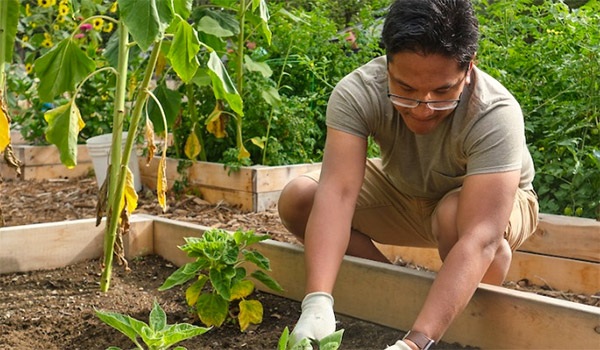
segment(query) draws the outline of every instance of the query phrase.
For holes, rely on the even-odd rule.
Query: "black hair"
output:
[[[382,40],[385,47],[388,62],[391,62],[394,54],[405,51],[418,53],[423,55],[438,54],[455,59],[458,63],[460,68],[466,69],[477,51],[479,34],[478,21],[474,13],[473,6],[470,0],[396,0],[391,6],[385,21],[382,33]]]

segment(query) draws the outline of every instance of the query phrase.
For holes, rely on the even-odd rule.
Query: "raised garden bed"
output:
[[[223,202],[240,208],[245,211],[259,212],[275,206],[283,187],[292,179],[300,175],[311,171],[320,169],[321,163],[309,164],[302,164],[282,166],[263,166],[259,165],[247,167],[243,167],[238,171],[231,171],[222,164],[196,161],[180,175],[177,170],[181,160],[167,158],[167,178],[169,189],[177,181],[184,179],[201,194],[203,199],[211,203]],[[157,174],[159,158],[155,157],[147,167],[145,159],[140,159],[140,171],[142,182],[146,187],[155,190]]]
[[[22,174],[19,178],[23,180],[34,180],[64,178],[74,178],[83,176],[89,173],[93,166],[86,145],[78,145],[77,165],[71,169],[69,169],[61,163],[59,151],[56,146],[52,145],[44,146],[34,146],[23,144],[14,144],[13,149],[17,158],[23,163],[21,170]],[[0,160],[0,174],[5,178],[17,178],[16,172],[6,164],[2,157]]]
[[[445,335],[444,341],[452,343],[456,342],[484,348],[502,348],[585,349],[596,348],[600,339],[600,308],[482,284],[476,292],[470,304]],[[434,277],[434,273],[367,261],[348,257],[344,261],[334,293],[337,312],[400,330],[408,329],[422,304]],[[0,273],[20,272],[66,266],[101,256],[103,228],[94,228],[93,219],[70,222],[34,225],[0,229]],[[134,217],[132,233],[126,239],[126,251],[129,257],[147,254],[156,254],[178,265],[189,261],[177,247],[183,243],[182,237],[200,236],[206,227],[142,215]],[[302,248],[290,244],[272,241],[267,241],[258,245],[258,250],[271,259],[273,269],[272,276],[278,280],[286,291],[281,295],[287,299],[300,300],[304,292],[303,279],[304,270]],[[597,241],[599,226],[592,226]],[[592,267],[598,272],[599,264],[593,263]],[[141,318],[145,315],[134,315]]]

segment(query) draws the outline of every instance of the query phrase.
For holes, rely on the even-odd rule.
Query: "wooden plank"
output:
[[[545,214],[541,213],[538,228],[534,234],[521,246],[519,250],[531,252],[585,260],[589,261],[600,262],[600,222],[592,219],[563,216],[559,215]]]
[[[253,199],[252,212],[261,212],[276,207],[281,193],[281,189],[280,191],[262,192],[253,194]]]
[[[303,174],[321,169],[321,163],[315,163],[313,164],[300,164],[280,166],[252,166],[255,172],[255,176],[253,180],[254,184],[254,192],[260,193],[262,192],[281,191],[289,181]]]
[[[596,349],[600,343],[600,335],[597,330],[600,322],[600,308],[588,306],[523,292],[509,290],[505,288],[481,284],[464,312],[457,319],[444,336],[444,341],[476,346],[486,349]],[[358,258],[346,257],[341,268],[334,293],[336,311],[351,316],[403,330],[410,328],[425,299],[434,277],[433,273],[373,262]],[[258,250],[271,260],[272,269],[270,273],[284,288],[283,296],[300,301],[304,294],[304,260],[301,246],[267,240],[256,245]],[[181,225],[173,220],[155,220],[155,246],[159,254],[178,265],[191,261],[181,250],[171,248],[187,236],[199,236],[207,228],[191,224]],[[272,292],[260,284],[256,284],[259,289]]]
[[[594,294],[600,291],[600,264],[596,263],[517,251],[513,255],[513,260],[506,279],[508,281],[519,281],[525,278],[535,285],[547,285],[554,290],[571,291],[577,293]],[[421,266],[433,271],[439,271],[442,264],[436,248],[424,248],[389,246],[377,244],[378,248],[392,261],[397,261],[398,259]]]
[[[230,169],[225,169],[224,165],[219,163],[203,162],[197,161],[191,166],[189,174],[189,179],[190,183],[214,188],[247,192],[252,192],[253,190],[252,185],[253,169],[249,167],[241,167],[239,171],[230,171]]]
[[[31,166],[25,166],[22,170],[22,179],[27,180],[37,180],[59,178],[75,178],[85,176],[89,174],[91,169],[93,169],[93,164],[90,162],[82,162],[70,169],[61,164],[55,165]]]
[[[26,165],[58,165],[62,164],[60,160],[60,153],[55,145],[44,146],[39,146],[21,145],[14,148],[21,148],[23,151],[21,161]],[[77,146],[77,162],[92,162],[86,145],[81,144]]]
[[[84,220],[67,221],[0,228],[0,273],[22,272],[26,271],[57,268],[87,260],[100,257],[103,251],[104,223],[97,227],[95,225],[95,219],[82,219]],[[151,252],[150,248],[144,246],[152,235],[151,218],[133,216],[131,222],[131,231],[124,243],[127,251],[130,255],[145,252]]]

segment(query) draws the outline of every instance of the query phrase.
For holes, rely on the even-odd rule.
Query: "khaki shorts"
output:
[[[375,162],[368,160],[366,166],[364,182],[358,197],[352,224],[352,228],[368,236],[373,240],[380,243],[403,246],[426,247],[437,247],[437,240],[432,231],[432,218],[438,205],[446,196],[461,190],[457,187],[440,199],[421,198],[408,195],[397,190],[386,178],[384,174]],[[535,191],[518,189],[509,221],[504,234],[513,251],[517,249],[534,232],[538,222],[538,203]],[[315,171],[304,175],[318,182],[321,171]]]

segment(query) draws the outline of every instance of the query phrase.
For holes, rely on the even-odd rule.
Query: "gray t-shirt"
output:
[[[440,198],[449,191],[461,186],[467,175],[521,170],[520,188],[526,190],[532,189],[534,166],[525,141],[523,116],[518,102],[498,81],[475,67],[472,72],[471,83],[465,86],[458,107],[430,133],[422,135],[415,134],[409,130],[387,96],[388,86],[388,76],[385,55],[375,59],[343,78],[335,88],[329,100],[327,111],[327,125],[332,128],[365,138],[372,135],[381,149],[382,167],[390,182],[401,192],[414,196],[428,198]]]

